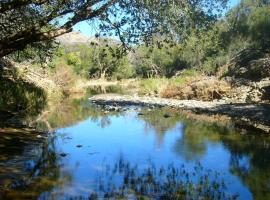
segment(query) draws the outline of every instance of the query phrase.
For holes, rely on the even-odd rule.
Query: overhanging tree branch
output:
[[[6,56],[14,51],[24,49],[27,45],[42,41],[51,40],[58,36],[71,31],[73,26],[82,21],[90,21],[94,19],[100,20],[101,23],[113,17],[116,22],[117,26],[113,26],[100,23],[101,25],[99,28],[103,35],[107,33],[115,33],[119,36],[122,43],[139,43],[143,41],[152,41],[150,36],[162,30],[164,34],[170,34],[175,26],[179,24],[179,18],[183,18],[183,22],[191,20],[182,13],[190,7],[185,5],[190,3],[199,5],[203,5],[210,2],[212,5],[214,0],[179,0],[147,0],[2,0],[0,3],[0,57]],[[65,21],[62,25],[58,25],[59,18],[69,15],[69,19],[63,18]],[[214,2],[222,2],[228,0],[215,0]],[[176,13],[181,11],[181,15]],[[121,35],[121,30],[124,30]]]
[[[10,53],[15,50],[19,50],[25,48],[27,44],[39,41],[49,40],[56,37],[66,33],[72,31],[72,27],[79,22],[92,19],[98,16],[102,13],[117,1],[118,0],[111,0],[95,10],[92,9],[92,6],[96,3],[101,2],[96,0],[89,0],[74,12],[74,10],[70,9],[65,10],[61,11],[61,7],[57,7],[47,16],[28,27],[27,26],[25,30],[11,34],[1,40],[0,41],[0,57],[4,56]],[[41,31],[44,27],[48,26],[48,22],[49,22],[57,17],[62,16],[69,13],[74,13],[74,16],[63,25],[57,28],[56,27],[52,28],[48,31]],[[21,4],[27,2],[22,0]],[[32,3],[37,1],[26,1]],[[62,4],[65,0],[61,1]]]
[[[74,17],[70,18],[72,19],[70,20],[64,24],[61,28],[68,29],[72,28],[73,26],[79,22],[88,20],[93,19],[93,18],[98,16],[108,9],[109,7],[118,1],[119,0],[111,0],[99,8],[95,10],[92,10],[92,4],[87,3],[80,9],[76,12],[74,13]]]

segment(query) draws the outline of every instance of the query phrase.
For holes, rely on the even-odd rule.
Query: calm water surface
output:
[[[250,134],[243,134],[230,126],[222,126],[218,124],[189,119],[186,115],[170,109],[127,107],[116,112],[92,105],[85,99],[72,99],[65,102],[39,117],[35,124],[40,129],[51,130],[49,136],[37,135],[33,136],[22,129],[16,132],[6,129],[0,129],[3,136],[0,140],[0,170],[1,198],[6,199],[89,199],[103,198],[120,199],[137,199],[147,197],[151,199],[197,199],[204,196],[210,199],[260,199],[265,200],[270,199],[270,137]]]

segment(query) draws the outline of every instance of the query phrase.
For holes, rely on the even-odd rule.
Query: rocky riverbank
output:
[[[189,110],[199,114],[216,115],[216,114],[229,116],[233,121],[239,125],[248,126],[252,127],[256,129],[261,130],[265,132],[270,133],[270,118],[269,114],[270,110],[270,105],[264,104],[259,104],[237,103],[238,104],[227,103],[223,100],[217,101],[210,101],[188,100],[183,100],[169,99],[154,97],[142,97],[135,95],[127,95],[107,94],[102,95],[97,95],[90,98],[89,99],[92,103],[100,105],[110,105],[116,107],[120,106],[133,105],[163,107],[171,107],[184,110]]]

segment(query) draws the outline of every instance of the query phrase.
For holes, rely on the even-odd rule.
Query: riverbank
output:
[[[248,126],[265,132],[270,133],[270,117],[268,114],[270,111],[270,105],[264,104],[234,103],[236,104],[228,103],[227,104],[224,100],[214,101],[184,100],[169,99],[156,97],[142,97],[135,95],[102,94],[104,95],[96,95],[88,99],[93,103],[100,105],[124,106],[129,105],[151,106],[158,107],[171,107],[183,110],[189,110],[198,114],[217,115],[215,114],[224,115],[230,117],[235,124],[239,125]]]
[[[81,96],[86,94],[89,88],[96,87],[100,87],[95,94],[106,93],[106,87],[120,87],[131,95],[111,95],[107,94],[91,98],[90,100],[100,104],[137,105],[171,107],[184,110],[189,110],[196,114],[219,115],[225,115],[230,117],[239,124],[244,124],[266,132],[270,132],[270,118],[268,114],[270,110],[270,105],[265,103],[269,103],[269,96],[270,80],[268,76],[262,76],[255,80],[250,79],[249,77],[241,76],[241,78],[231,75],[223,78],[188,72],[182,73],[181,75],[169,78],[125,79],[116,81],[114,80],[108,81],[104,79],[88,80],[76,75],[68,65],[60,65],[55,69],[48,70],[36,68],[35,66],[20,64],[7,60],[3,60],[0,64],[3,65],[2,70],[2,91],[4,91],[0,97],[0,110],[8,112],[13,112],[27,114],[32,117],[33,113],[40,113],[46,106],[46,104],[62,104],[64,99],[70,95],[77,95]],[[265,74],[267,74],[267,69],[263,67]],[[113,91],[115,94],[120,92]]]

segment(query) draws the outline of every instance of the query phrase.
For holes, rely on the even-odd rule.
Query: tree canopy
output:
[[[29,45],[34,46],[42,42],[50,42],[56,37],[65,33],[72,31],[73,26],[80,22],[85,21],[94,26],[98,30],[96,36],[109,37],[113,35],[118,36],[121,42],[126,47],[131,44],[137,44],[144,42],[148,44],[152,42],[151,36],[157,34],[163,35],[166,34],[166,40],[171,37],[171,40],[180,40],[184,37],[182,33],[191,27],[201,29],[205,28],[213,21],[219,17],[217,15],[226,4],[227,0],[2,0],[0,3],[0,58],[18,50],[22,50]]]

